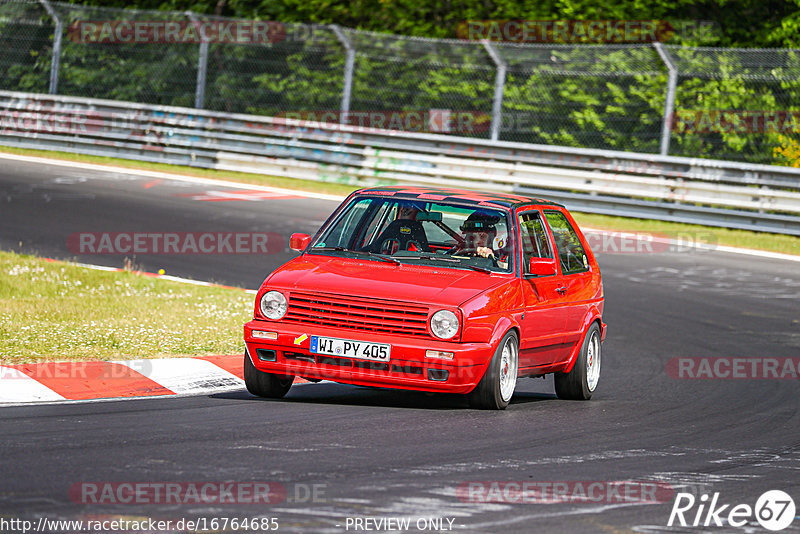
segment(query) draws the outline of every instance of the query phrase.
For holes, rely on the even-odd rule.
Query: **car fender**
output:
[[[499,345],[503,338],[510,329],[515,329],[519,337],[520,327],[516,320],[509,314],[501,314],[496,323],[489,341],[490,350],[488,351],[485,359],[481,362],[475,362],[480,369],[480,374],[481,378],[484,376]]]
[[[580,341],[573,349],[565,366],[559,371],[567,373],[571,371],[582,349],[585,337],[592,323],[599,322],[601,333],[601,340],[605,340],[606,329],[607,325],[602,322],[602,316],[600,311],[596,305],[592,305],[589,309],[582,322]]]
[[[485,361],[480,364],[485,368],[488,367],[504,336],[512,329],[516,330],[518,338],[519,339],[521,329],[517,321],[509,314],[503,314],[498,318],[491,336],[489,342],[491,349]]]

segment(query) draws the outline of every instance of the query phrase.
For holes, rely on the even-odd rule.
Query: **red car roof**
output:
[[[375,187],[358,190],[359,194],[372,194],[384,196],[401,196],[405,198],[415,198],[422,200],[440,201],[445,200],[459,200],[480,203],[491,203],[509,207],[521,204],[538,204],[564,207],[562,205],[548,200],[513,194],[450,188],[418,187]]]

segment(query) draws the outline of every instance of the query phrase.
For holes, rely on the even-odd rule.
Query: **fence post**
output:
[[[502,59],[490,41],[486,40],[482,40],[483,46],[497,67],[492,109],[491,130],[491,141],[498,141],[500,129],[502,122],[502,106],[507,66],[506,62]]]
[[[674,110],[676,88],[677,84],[678,71],[671,58],[667,50],[663,47],[662,43],[655,41],[653,45],[661,59],[668,69],[668,80],[666,98],[662,123],[662,132],[660,146],[660,155],[669,155],[671,126]]]
[[[330,25],[331,30],[333,31],[340,42],[345,49],[346,54],[342,96],[340,108],[340,124],[347,124],[350,107],[355,55],[355,50],[349,38],[344,33],[338,25]]]
[[[195,108],[204,109],[205,90],[207,77],[207,66],[208,60],[209,42],[205,34],[202,30],[201,24],[195,13],[187,10],[186,14],[195,26],[201,39],[199,51],[197,73],[195,104]]]
[[[50,76],[49,85],[49,94],[57,94],[59,72],[60,66],[60,58],[62,41],[63,27],[62,21],[56,12],[52,7],[48,0],[39,0],[50,16],[55,20],[54,41],[52,55]]]

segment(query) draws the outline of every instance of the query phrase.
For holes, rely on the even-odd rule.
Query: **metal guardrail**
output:
[[[420,183],[527,193],[562,201],[569,207],[581,211],[800,235],[800,169],[644,154],[491,141],[431,134],[422,134],[247,115],[232,115],[202,110],[73,97],[0,91],[0,145],[65,151],[305,179],[367,185],[402,183]]]

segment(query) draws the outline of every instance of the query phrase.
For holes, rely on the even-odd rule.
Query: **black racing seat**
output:
[[[421,222],[415,220],[405,219],[398,219],[391,222],[375,241],[367,248],[371,252],[391,255],[396,252],[401,251],[415,250],[423,252],[431,252],[428,242],[426,234]]]

